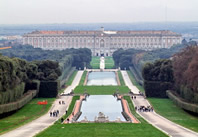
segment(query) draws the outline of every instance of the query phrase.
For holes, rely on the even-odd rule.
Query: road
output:
[[[144,119],[157,128],[164,132],[170,136],[175,137],[198,137],[198,133],[195,132],[185,128],[181,126],[170,121],[154,112],[143,112],[135,111],[140,115],[144,118]],[[136,99],[132,99],[134,106],[150,106],[149,102],[142,96],[137,96]],[[127,86],[136,94],[137,88],[133,88],[135,87],[131,81],[130,80],[128,75],[126,71],[121,71],[123,78]]]
[[[70,93],[71,91],[75,89],[75,88],[79,83],[84,71],[82,70],[83,71],[78,71],[73,81],[71,86],[69,86],[65,89],[63,93],[66,94]]]
[[[139,89],[135,86],[133,85],[128,75],[127,71],[121,71],[121,73],[125,82],[125,83],[134,94],[139,94]]]
[[[65,112],[68,108],[70,103],[71,103],[72,97],[70,96],[60,96],[53,104],[49,112],[48,113],[33,121],[9,132],[2,135],[0,137],[32,137],[34,136],[48,127],[54,124],[54,122],[58,120],[59,118],[65,114]],[[64,93],[68,93],[78,85],[80,80],[83,73],[83,71],[78,71],[73,81],[71,86],[67,87],[64,91]],[[54,112],[53,111],[59,110],[59,114],[58,117],[50,117],[50,112]],[[60,106],[59,101],[65,101],[65,102],[64,106],[62,103]]]
[[[68,107],[71,101],[72,97],[70,96],[63,96],[65,97],[61,97],[55,101],[50,110],[48,113],[33,121],[9,132],[2,135],[0,137],[32,137],[40,132],[51,125],[56,121],[64,114],[65,114],[66,109],[68,109]],[[54,112],[53,111],[59,110],[59,114],[58,117],[50,117],[50,111]],[[59,101],[65,101],[65,105],[59,105]]]

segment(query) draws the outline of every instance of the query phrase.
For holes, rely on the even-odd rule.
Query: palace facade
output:
[[[52,50],[54,49],[61,50],[69,48],[87,48],[91,49],[93,57],[94,56],[112,56],[113,52],[119,48],[128,49],[130,48],[146,50],[154,50],[160,48],[170,48],[170,47],[181,43],[182,37],[181,35],[174,32],[165,30],[157,31],[105,31],[103,27],[101,30],[95,31],[35,31],[24,35],[23,38],[23,44],[27,44],[31,45],[36,48],[41,48],[47,50]]]

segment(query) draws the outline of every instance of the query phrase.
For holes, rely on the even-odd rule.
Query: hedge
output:
[[[39,91],[40,83],[40,81],[38,80],[34,80],[30,82],[27,82],[25,85],[25,92],[29,91],[30,90],[35,90]]]
[[[41,81],[40,84],[39,90],[38,97],[47,98],[53,98],[57,96],[58,94],[59,85],[60,85],[58,81]]]
[[[23,96],[25,85],[26,84],[22,83],[18,85],[15,87],[15,88],[7,90],[6,92],[0,92],[0,104],[4,104],[16,101],[17,100]]]
[[[143,81],[141,75],[140,77],[138,73],[137,72],[137,70],[136,72],[134,67],[129,67],[130,72],[132,73],[136,81],[141,85],[143,85]]]
[[[6,104],[4,104],[0,105],[0,114],[9,112],[14,111],[19,109],[29,102],[30,101],[36,96],[37,92],[36,90],[31,90],[26,93],[18,100],[17,101]]]
[[[68,69],[64,70],[63,75],[64,73],[64,77],[61,78],[63,79],[60,79],[60,87],[64,86],[66,82],[67,82],[69,78],[73,73],[75,71],[75,67],[71,67]]]
[[[156,97],[163,98],[167,98],[166,91],[167,90],[171,89],[173,85],[171,85],[173,84],[169,82],[153,81],[148,81],[144,80],[144,85],[145,93],[147,97]]]
[[[196,113],[198,113],[198,104],[194,104],[187,102],[181,98],[176,96],[169,90],[167,91],[166,92],[168,97],[176,104],[180,107],[186,110]]]
[[[177,90],[177,92],[181,98],[182,98],[187,101],[191,103],[198,103],[198,93],[194,92],[189,88],[187,86],[181,85],[180,86]]]

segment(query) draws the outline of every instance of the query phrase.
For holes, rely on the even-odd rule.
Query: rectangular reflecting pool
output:
[[[116,76],[115,72],[90,72],[88,76],[87,86],[88,85],[118,85],[116,78]]]
[[[121,102],[120,100],[116,100],[118,99],[112,95],[92,95],[88,97],[87,97],[86,101],[83,101],[82,103],[81,110],[82,114],[81,115],[77,121],[81,121],[82,120],[86,117],[88,121],[94,121],[96,116],[98,116],[99,112],[101,112],[106,116],[108,116],[109,121],[114,121],[118,118],[120,118],[121,121],[126,121],[121,112],[122,112],[122,107]]]

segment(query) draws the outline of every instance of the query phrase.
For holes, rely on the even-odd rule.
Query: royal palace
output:
[[[41,48],[47,50],[52,50],[54,49],[61,50],[69,48],[87,48],[91,49],[93,56],[112,56],[113,52],[119,48],[128,49],[130,48],[146,50],[154,50],[160,48],[169,48],[177,44],[181,44],[182,37],[181,35],[174,32],[165,30],[149,31],[106,31],[102,27],[101,30],[95,31],[39,31],[34,31],[23,36],[23,44],[27,44],[31,45],[36,48]]]

